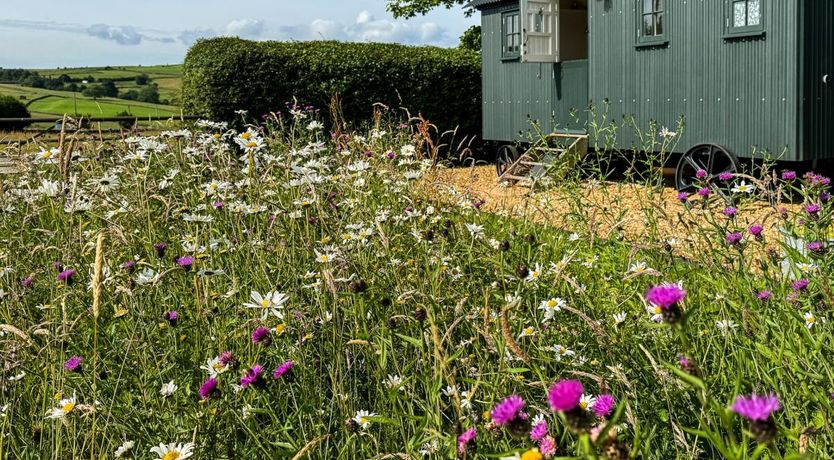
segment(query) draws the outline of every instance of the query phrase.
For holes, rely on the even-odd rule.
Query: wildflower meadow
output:
[[[169,127],[157,134],[110,141],[65,139],[57,145],[29,144],[7,149],[22,170],[0,178],[0,458],[285,459],[769,459],[830,458],[834,449],[831,422],[834,386],[832,327],[832,206],[828,177],[773,170],[768,181],[737,175],[700,178],[699,188],[679,196],[675,217],[702,243],[694,254],[682,254],[671,236],[655,230],[639,241],[593,231],[608,209],[582,210],[580,200],[565,229],[515,213],[486,211],[480,198],[435,180],[445,166],[423,125],[383,113],[360,129],[329,132],[312,107],[294,106],[256,121],[241,113],[236,124],[206,121]],[[786,204],[764,221],[754,220],[747,207],[770,197]],[[573,173],[552,187],[572,188],[589,177]]]

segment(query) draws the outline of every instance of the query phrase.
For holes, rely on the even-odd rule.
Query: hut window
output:
[[[511,59],[520,57],[521,38],[521,33],[520,14],[518,10],[502,13],[502,58],[507,59]]]
[[[761,11],[760,0],[733,0],[733,27],[743,27],[760,25],[761,20]]]
[[[637,12],[638,30],[638,46],[655,46],[667,44],[666,31],[666,0],[637,0],[638,4]]]
[[[727,31],[727,35],[741,35],[760,34],[764,32],[763,23],[763,10],[762,5],[765,0],[727,0],[726,19]]]

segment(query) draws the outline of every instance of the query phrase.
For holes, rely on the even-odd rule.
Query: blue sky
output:
[[[385,0],[151,0],[2,0],[2,15],[0,19],[0,67],[49,68],[69,66],[138,65],[181,63],[189,46],[196,38],[224,35],[234,35],[257,40],[293,40],[332,39],[356,41],[375,41],[446,46],[455,46],[464,30],[478,21],[476,17],[466,18],[461,8],[449,10],[442,9],[411,20],[395,20],[385,9]]]

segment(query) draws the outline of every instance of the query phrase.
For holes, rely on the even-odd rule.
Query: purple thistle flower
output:
[[[746,419],[752,421],[764,421],[770,418],[771,414],[780,409],[780,402],[778,396],[772,394],[767,396],[761,396],[753,394],[749,396],[738,396],[732,406],[731,410]]]
[[[548,426],[547,421],[543,419],[534,425],[533,425],[530,433],[530,437],[531,441],[537,442],[544,438],[548,433]]]
[[[34,276],[29,276],[21,280],[21,285],[24,287],[29,287],[33,284],[34,280]]]
[[[202,384],[198,391],[198,393],[201,399],[206,400],[213,397],[219,397],[221,393],[218,387],[218,383],[217,379],[213,378],[209,378]]]
[[[581,397],[584,392],[584,388],[581,382],[577,380],[562,380],[550,387],[547,397],[550,408],[554,411],[568,412],[576,409],[579,405]]]
[[[469,449],[474,447],[474,442],[477,436],[476,428],[472,427],[462,433],[457,439],[457,448],[459,453],[463,454]]]
[[[396,155],[393,151],[389,151],[386,153],[386,157],[389,159],[393,159],[397,156]]]
[[[73,279],[77,272],[73,269],[69,269],[60,272],[57,276],[57,280],[66,284],[66,285],[70,285],[73,283]]]
[[[688,293],[675,283],[665,283],[660,285],[652,287],[646,292],[645,297],[646,301],[651,304],[658,307],[662,310],[667,310],[681,301],[685,298]]]
[[[701,198],[707,198],[711,195],[711,191],[708,187],[703,187],[698,190],[697,193]]]
[[[768,290],[761,290],[763,291],[759,291],[756,295],[757,299],[761,301],[766,301],[772,298],[772,292]]]
[[[817,204],[813,203],[810,204],[807,204],[804,208],[804,209],[809,215],[813,215],[819,213],[822,207]]]
[[[817,253],[821,253],[824,249],[824,245],[822,242],[816,241],[812,241],[814,242],[808,242],[806,245],[806,249],[807,249],[812,252]]]
[[[733,173],[729,172],[723,172],[718,175],[719,180],[724,181],[728,181],[732,180],[734,176]]]
[[[213,207],[217,210],[222,210],[224,207],[224,203],[221,201],[216,201],[213,203]]]
[[[167,247],[167,243],[160,243],[153,244],[153,248],[157,257],[157,258],[161,259],[164,258]]]
[[[804,290],[809,286],[810,282],[809,280],[805,279],[801,279],[796,281],[792,284],[792,289],[796,291],[800,291]]]
[[[783,171],[781,175],[782,180],[788,181],[793,180],[797,178],[797,173],[794,171],[786,170],[788,171]]]
[[[750,226],[748,230],[749,230],[750,234],[754,236],[755,237],[760,237],[762,234],[764,230],[763,226],[762,226],[758,224],[755,224]]]
[[[263,326],[255,328],[251,335],[252,342],[255,344],[269,345],[271,343],[269,335],[270,335],[270,330]]]
[[[605,418],[609,416],[613,410],[615,405],[615,400],[612,395],[608,394],[603,394],[598,397],[596,401],[592,407],[592,411],[600,418]]]
[[[689,195],[685,192],[680,192],[677,194],[677,198],[680,202],[684,203],[688,201],[689,197]]]
[[[292,372],[293,362],[294,361],[290,360],[285,362],[275,369],[272,375],[274,379],[281,379],[282,377],[288,380],[292,377]]]
[[[732,246],[737,245],[741,242],[743,238],[743,234],[740,232],[732,232],[728,234],[727,234],[725,238],[726,243]]]
[[[176,264],[182,268],[186,271],[190,271],[194,263],[194,257],[188,256],[183,256],[176,259]]]
[[[831,201],[832,195],[828,191],[824,191],[820,193],[819,198],[822,203],[827,203]]]
[[[263,366],[257,364],[248,370],[244,376],[240,380],[241,387],[246,388],[250,386],[262,387],[266,384],[263,380],[263,374],[264,370]]]
[[[702,179],[706,178],[708,174],[706,170],[700,169],[699,168],[696,172],[696,178],[698,179]]]
[[[723,210],[723,214],[728,217],[733,217],[737,214],[738,210],[734,207],[728,207]]]
[[[83,358],[79,356],[72,356],[63,365],[64,369],[70,372],[81,372],[81,365],[83,361]]]
[[[687,357],[681,354],[678,358],[679,363],[680,367],[685,368],[689,367],[691,363]]]
[[[522,409],[524,408],[525,404],[524,400],[519,395],[511,395],[495,406],[491,411],[492,421],[499,426],[507,424],[518,418]]]

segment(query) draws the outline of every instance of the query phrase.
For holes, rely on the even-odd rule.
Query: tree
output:
[[[25,105],[13,97],[5,95],[0,95],[0,118],[30,118],[31,115]],[[32,123],[26,122],[0,125],[0,129],[13,130],[22,129]]]
[[[150,77],[146,74],[142,73],[144,74],[137,75],[135,78],[135,83],[140,86],[142,86],[147,85],[150,81]]]
[[[470,0],[387,0],[387,10],[393,14],[397,18],[412,18],[418,15],[424,15],[436,8],[443,7],[450,9],[458,5],[468,4]],[[470,16],[474,11],[471,7],[467,7],[465,15]]]
[[[461,49],[469,50],[477,52],[481,52],[481,26],[477,25],[474,25],[464,32],[464,33],[460,38],[460,42],[458,47]]]
[[[143,87],[139,90],[137,100],[142,102],[155,103],[160,103],[160,98],[159,93],[157,87],[154,85],[148,85]]]
[[[103,81],[100,85],[104,93],[104,97],[118,97],[118,90],[114,82],[107,80],[109,81]]]
[[[120,92],[119,98],[127,100],[138,100],[139,98],[139,92],[136,90],[128,90],[121,93]]]

